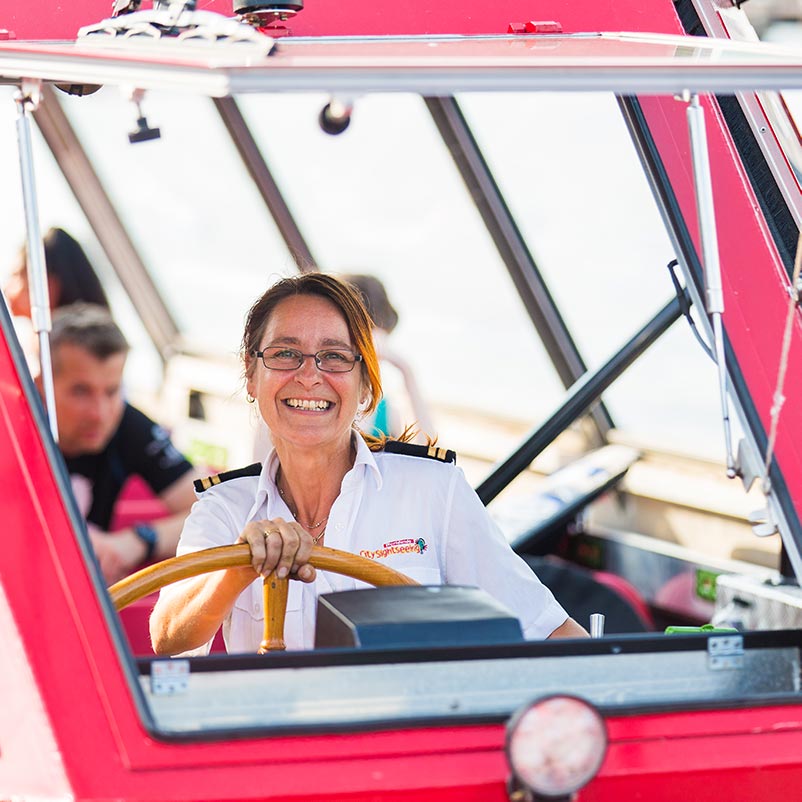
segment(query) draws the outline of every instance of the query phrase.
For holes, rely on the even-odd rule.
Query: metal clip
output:
[[[779,531],[778,526],[774,519],[768,506],[749,513],[748,519],[755,535],[759,537],[765,537],[776,534]]]
[[[151,663],[150,684],[151,693],[155,696],[173,695],[187,692],[189,685],[190,666],[189,660],[183,659],[156,660]]]
[[[763,476],[763,463],[755,454],[754,450],[750,447],[745,438],[741,438],[738,443],[737,450],[735,468],[736,466],[736,473],[741,479],[744,486],[745,492],[749,492],[755,480]]]
[[[739,635],[729,635],[725,636],[713,636],[708,639],[707,649],[708,653],[708,669],[713,670],[738,670],[744,668],[744,658],[743,637]]]
[[[15,96],[15,100],[18,106],[22,104],[26,105],[29,111],[36,111],[40,104],[42,96],[40,79],[23,78],[21,82],[20,90]]]

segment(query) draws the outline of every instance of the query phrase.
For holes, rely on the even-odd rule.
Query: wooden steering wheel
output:
[[[223,569],[250,565],[251,557],[249,545],[245,543],[213,548],[175,557],[147,567],[110,586],[109,592],[115,607],[118,611],[141,598],[174,582]],[[397,571],[367,558],[339,550],[314,546],[309,561],[315,568],[347,576],[376,586],[399,585],[419,585],[416,581]],[[283,634],[288,592],[288,579],[278,579],[272,572],[264,581],[264,601],[265,625],[263,638],[258,653],[285,650]]]

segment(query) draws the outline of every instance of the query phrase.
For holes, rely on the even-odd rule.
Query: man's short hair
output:
[[[120,353],[127,354],[130,347],[122,332],[112,318],[108,310],[98,305],[83,303],[77,303],[57,309],[54,313],[50,335],[51,350],[55,351],[60,345],[67,343],[81,347],[98,359],[103,360]]]

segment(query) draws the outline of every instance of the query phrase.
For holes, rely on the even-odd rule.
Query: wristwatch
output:
[[[133,527],[134,532],[146,546],[146,552],[143,562],[148,562],[152,559],[158,540],[157,531],[151,526],[141,522]]]

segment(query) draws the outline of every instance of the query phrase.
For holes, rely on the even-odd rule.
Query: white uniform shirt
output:
[[[356,436],[357,452],[354,466],[343,478],[340,494],[330,510],[324,545],[374,559],[399,571],[424,584],[449,584],[481,587],[508,608],[520,621],[527,639],[544,639],[567,619],[567,614],[527,565],[514,553],[458,467],[453,464],[414,456],[370,451],[362,438]],[[234,542],[249,521],[293,517],[274,483],[279,460],[272,451],[258,476],[229,479],[201,493],[184,526],[177,551],[179,555]],[[290,581],[285,630],[286,649],[313,648],[317,594],[366,587],[361,581],[319,570],[314,584]],[[259,578],[240,595],[222,629],[228,652],[256,652],[263,637],[263,593]],[[168,594],[181,587],[179,582],[161,591]]]

